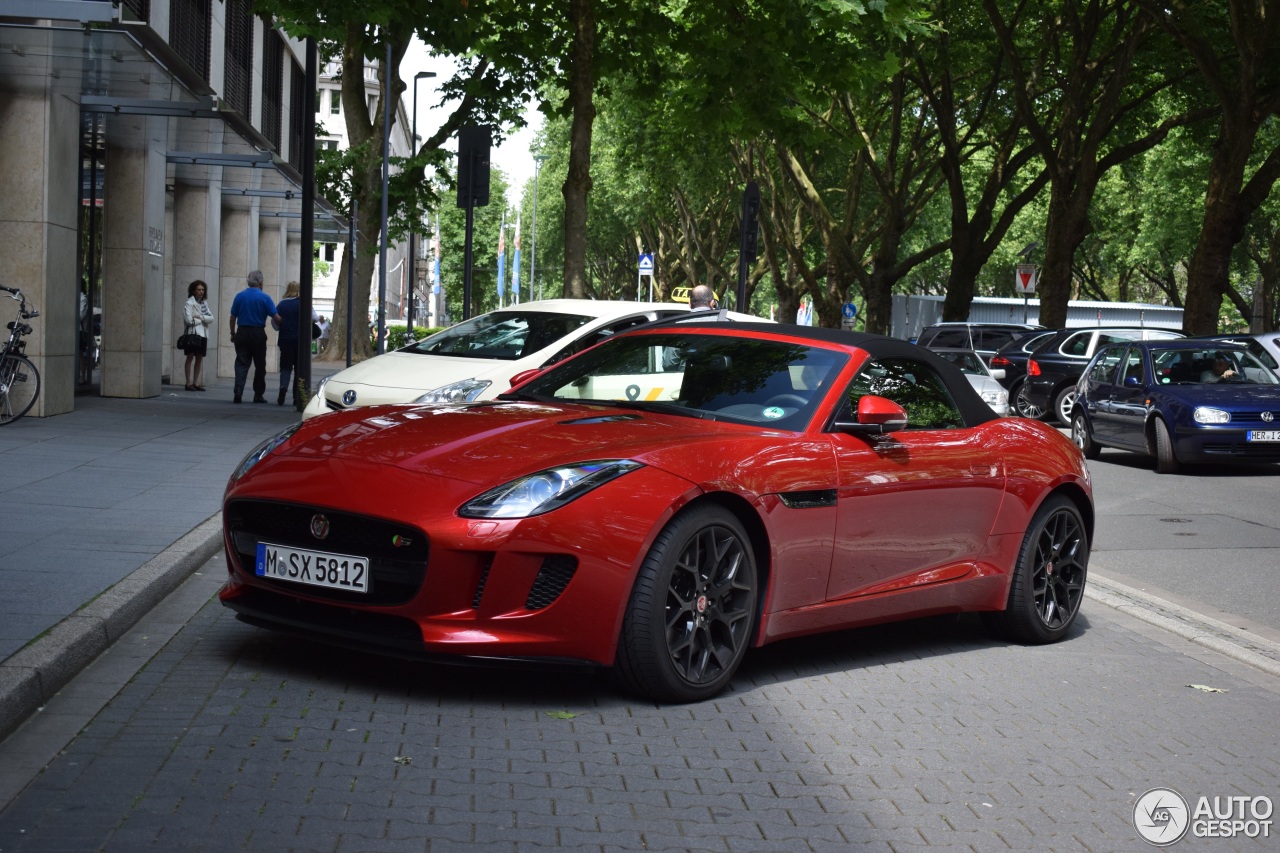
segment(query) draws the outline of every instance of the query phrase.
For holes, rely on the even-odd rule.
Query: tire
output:
[[[1090,549],[1084,521],[1074,503],[1060,495],[1048,499],[1035,514],[1024,537],[1012,578],[1006,609],[1002,612],[985,614],[986,622],[1001,635],[1017,642],[1036,644],[1056,642],[1066,635],[1077,617],[1084,593]]]
[[[708,699],[727,687],[750,645],[756,620],[759,578],[749,537],[736,517],[723,507],[702,504],[677,515],[658,536],[640,570],[625,613],[614,672],[627,690],[656,701],[690,702]]]
[[[0,425],[8,424],[24,416],[33,406],[39,394],[40,388],[40,376],[35,366],[24,356],[10,353],[0,364]]]
[[[1086,459],[1093,460],[1099,457],[1101,448],[1091,437],[1088,430],[1088,422],[1083,412],[1077,412],[1072,419],[1072,440],[1081,451]]]
[[[1011,394],[1014,404],[1014,408],[1018,415],[1026,418],[1038,420],[1042,418],[1044,414],[1044,410],[1034,404],[1026,397],[1027,383],[1024,381],[1019,383],[1015,391]]]
[[[1155,471],[1161,474],[1173,474],[1178,472],[1181,466],[1176,456],[1171,435],[1165,422],[1159,418],[1155,418],[1153,428],[1155,436],[1156,456]]]
[[[1071,423],[1072,410],[1076,400],[1076,389],[1074,385],[1065,388],[1058,392],[1054,398],[1052,411],[1060,424],[1069,427]]]

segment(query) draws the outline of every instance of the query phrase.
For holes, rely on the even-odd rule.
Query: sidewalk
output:
[[[180,385],[165,385],[160,396],[143,400],[77,396],[74,412],[47,418],[28,417],[0,428],[1,511],[0,520],[0,738],[11,731],[207,559],[221,550],[220,502],[228,475],[250,449],[299,417],[291,407],[274,404],[278,374],[267,375],[269,404],[232,403],[232,379],[207,380],[207,392],[188,392]],[[342,366],[321,362],[312,366],[313,384]]]

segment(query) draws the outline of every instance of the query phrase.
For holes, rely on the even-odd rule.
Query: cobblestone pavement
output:
[[[783,643],[753,652],[729,692],[712,702],[659,707],[618,693],[607,677],[439,667],[364,656],[250,628],[208,597],[223,569],[217,557],[202,575],[195,612],[167,643],[143,622],[119,646],[149,660],[0,812],[0,851],[417,851],[562,849],[600,851],[1012,850],[1113,851],[1147,849],[1133,827],[1133,804],[1149,788],[1170,786],[1185,797],[1280,796],[1279,679],[1089,600],[1074,636],[1059,645],[1029,648],[992,641],[976,618],[925,620]],[[1174,850],[1277,850],[1275,838],[1187,839]],[[0,746],[0,767],[18,760],[5,753],[22,742],[13,737]]]

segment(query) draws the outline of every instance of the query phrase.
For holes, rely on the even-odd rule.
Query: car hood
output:
[[[508,386],[501,382],[525,368],[525,360],[501,361],[432,354],[423,354],[395,351],[371,358],[333,374],[329,379],[329,388],[345,390],[354,386],[358,390],[360,404],[396,403],[410,402],[428,391],[469,378],[492,379],[496,385],[488,389],[494,393],[506,392]]]
[[[1280,412],[1280,385],[1258,385],[1223,383],[1217,384],[1174,385],[1160,386],[1160,391],[1180,400],[1188,406],[1214,406],[1226,409],[1255,408]]]
[[[674,415],[657,414],[603,406],[496,401],[478,403],[364,408],[357,412],[333,414],[308,422],[281,455],[288,457],[344,458],[397,467],[410,472],[481,484],[495,484],[554,465],[627,457],[688,477],[681,460],[725,458],[725,453],[697,450],[696,445],[719,444],[732,437],[765,441],[759,430]]]

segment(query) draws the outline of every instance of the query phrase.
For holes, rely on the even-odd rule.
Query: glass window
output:
[[[1125,350],[1125,346],[1113,346],[1102,349],[1089,372],[1089,381],[1101,384],[1114,384],[1116,369],[1122,359]]]
[[[330,113],[336,115],[340,113],[341,105],[341,93],[339,89],[330,90]]]
[[[476,317],[424,339],[409,347],[404,351],[425,354],[438,354],[460,357],[514,360],[538,351],[567,336],[592,320],[590,316],[541,311],[498,311]]]
[[[1145,381],[1145,373],[1141,351],[1136,348],[1131,348],[1125,357],[1122,383],[1129,385],[1142,385]]]
[[[1084,356],[1088,354],[1091,341],[1093,336],[1092,332],[1086,331],[1074,334],[1064,341],[1060,348],[1060,352],[1065,355],[1072,356]]]
[[[623,335],[605,340],[597,347],[542,373],[520,389],[520,395],[568,400],[603,401],[626,406],[790,430],[802,430],[848,357],[840,352],[797,344],[733,336],[666,333]]]
[[[887,398],[903,407],[908,415],[908,429],[952,429],[964,426],[963,419],[941,380],[928,365],[910,358],[887,358],[868,362],[862,367],[847,393],[847,402],[855,413],[862,395],[871,394]]]

